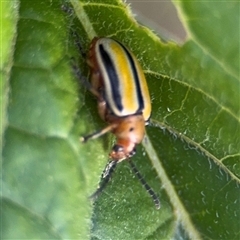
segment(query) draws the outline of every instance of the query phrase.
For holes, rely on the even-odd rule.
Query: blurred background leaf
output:
[[[4,50],[1,72],[3,78],[2,93],[3,152],[2,177],[2,216],[3,220],[2,233],[3,239],[17,238],[54,239],[64,238],[79,239],[239,239],[239,179],[240,173],[239,156],[239,53],[238,2],[215,4],[204,2],[192,2],[178,1],[176,5],[188,34],[188,40],[181,46],[171,42],[163,42],[150,31],[134,20],[128,7],[119,0],[83,1],[46,1],[31,2],[22,0],[2,3],[2,21],[6,26],[3,41]],[[124,162],[118,166],[109,185],[94,204],[93,211],[88,197],[96,188],[114,139],[112,136],[106,136],[83,145],[79,143],[79,136],[92,132],[105,126],[96,113],[96,101],[77,80],[72,71],[72,61],[78,62],[84,74],[88,75],[88,68],[76,45],[78,40],[86,51],[93,36],[108,36],[119,40],[128,46],[138,58],[145,72],[151,94],[153,108],[151,124],[147,129],[147,137],[138,148],[136,156],[132,159],[141,173],[160,198],[161,202],[161,210],[156,210],[152,200],[131,171],[128,163]]]

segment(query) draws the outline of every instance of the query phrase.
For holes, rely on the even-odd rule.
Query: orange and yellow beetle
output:
[[[91,43],[87,62],[90,67],[91,83],[84,81],[90,91],[97,97],[98,103],[98,111],[101,118],[110,124],[106,128],[87,136],[81,138],[82,142],[86,142],[87,140],[96,138],[110,131],[116,136],[116,143],[113,147],[109,156],[111,160],[107,165],[102,175],[105,181],[91,197],[95,197],[99,194],[110,179],[111,174],[118,163],[127,158],[133,170],[154,200],[156,208],[160,208],[160,203],[156,195],[144,180],[134,165],[129,158],[135,154],[137,145],[143,140],[145,132],[145,127],[149,122],[151,111],[151,102],[145,77],[142,69],[138,61],[131,51],[121,43],[110,38],[94,38]],[[81,73],[77,72],[79,78],[82,79]]]

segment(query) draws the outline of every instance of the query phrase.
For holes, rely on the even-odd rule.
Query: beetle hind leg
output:
[[[73,63],[72,66],[74,72],[76,76],[80,81],[88,90],[89,91],[96,97],[97,97],[98,101],[103,101],[103,99],[100,93],[93,87],[85,76],[81,73],[79,68],[77,67],[75,63]]]

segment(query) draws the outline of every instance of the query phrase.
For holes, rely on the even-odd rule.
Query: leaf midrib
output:
[[[177,218],[182,224],[185,228],[185,229],[188,233],[189,236],[191,236],[191,239],[201,239],[199,233],[195,227],[187,211],[182,203],[180,198],[179,197],[166,173],[156,152],[150,140],[146,134],[148,141],[143,141],[142,143],[147,153],[152,164],[156,171],[159,178],[163,184],[163,186],[172,204],[175,211],[174,211],[177,216]]]

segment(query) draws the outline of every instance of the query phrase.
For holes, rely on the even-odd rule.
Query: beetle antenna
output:
[[[100,184],[98,188],[89,198],[93,200],[95,200],[101,193],[111,179],[112,174],[114,171],[118,162],[119,161],[113,160],[111,161],[109,161],[104,170],[102,174],[103,181]]]
[[[160,209],[160,201],[157,196],[155,192],[153,190],[147,183],[144,179],[143,177],[137,169],[136,167],[130,159],[128,159],[128,161],[133,171],[136,175],[144,187],[152,198],[154,202],[157,209]]]

